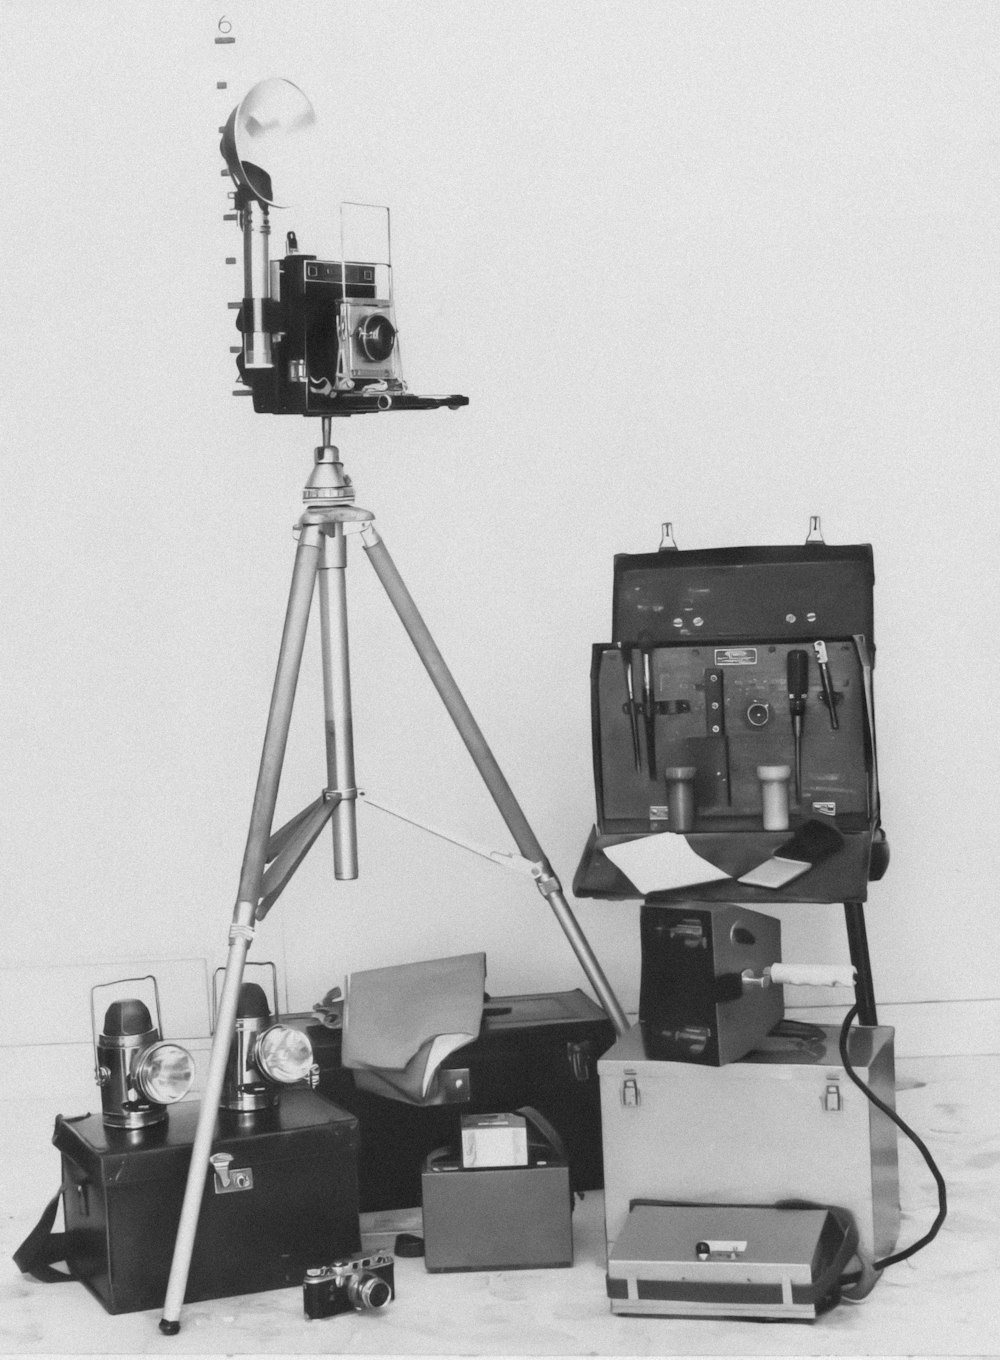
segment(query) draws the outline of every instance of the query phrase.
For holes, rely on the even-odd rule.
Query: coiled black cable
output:
[[[923,1157],[937,1185],[939,1209],[933,1224],[926,1234],[905,1249],[872,1262],[872,1270],[880,1271],[891,1265],[910,1257],[929,1243],[937,1234],[947,1215],[947,1194],[944,1179],[931,1154],[921,1139],[890,1106],[880,1099],[859,1077],[852,1066],[848,1054],[848,1039],[851,1026],[858,1012],[858,1006],[854,1005],[847,1013],[840,1029],[839,1050],[843,1066],[849,1077],[861,1090],[872,1104],[888,1116],[897,1127],[911,1140]]]

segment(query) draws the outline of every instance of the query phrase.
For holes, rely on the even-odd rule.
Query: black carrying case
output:
[[[818,541],[801,546],[752,547],[617,555],[614,562],[612,642],[594,646],[591,675],[593,742],[597,819],[574,878],[576,896],[669,901],[689,900],[749,903],[864,901],[869,880],[882,874],[889,857],[880,825],[872,690],[874,569],[871,545],[829,546]],[[731,878],[643,895],[604,854],[605,847],[643,835],[671,833],[664,769],[669,766],[694,767],[695,824],[683,834],[706,861],[706,880],[719,868]],[[803,798],[793,802],[789,830],[762,830],[757,765],[794,764],[785,667],[792,649],[809,654],[809,681],[803,732]],[[811,818],[835,829],[843,839],[839,848],[783,888],[760,888],[733,881],[764,861]],[[646,667],[649,673],[655,771],[649,769],[646,712],[638,715],[639,769],[628,702],[627,672],[639,701]],[[819,639],[827,644],[838,726],[834,731],[812,645]]]
[[[603,1186],[598,1059],[616,1039],[614,1028],[603,1009],[577,988],[572,991],[488,998],[484,1006],[482,1028],[476,1040],[452,1052],[441,1066],[441,1084],[449,1096],[446,1104],[418,1106],[357,1089],[352,1071],[341,1066],[341,1031],[312,1021],[309,1015],[288,1016],[285,1021],[306,1028],[319,1069],[319,1090],[358,1116],[361,1128],[359,1167],[361,1212],[409,1208],[421,1204],[421,1176],[425,1158],[438,1147],[457,1142],[462,1114],[510,1112],[526,1105],[534,1107],[553,1125],[565,1143],[574,1186],[580,1190]]]
[[[357,1178],[358,1122],[353,1115],[308,1090],[286,1091],[277,1107],[248,1118],[221,1112],[212,1151],[233,1154],[230,1175],[250,1169],[252,1187],[217,1193],[212,1170],[205,1188],[185,1298],[189,1302],[299,1285],[307,1268],[355,1253],[360,1248]],[[199,1108],[195,1101],[172,1106],[165,1121],[136,1132],[106,1127],[100,1114],[56,1121],[53,1142],[62,1154],[62,1193],[67,1264],[112,1315],[163,1306]]]

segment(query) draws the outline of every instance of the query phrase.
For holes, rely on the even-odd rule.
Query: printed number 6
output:
[[[225,35],[231,33],[232,29],[232,25],[226,17],[227,16],[222,16],[218,23],[218,28],[219,32]]]

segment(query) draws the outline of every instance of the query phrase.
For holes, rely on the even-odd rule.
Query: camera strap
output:
[[[535,1108],[531,1106],[521,1106],[514,1112],[530,1123],[558,1156],[568,1161],[565,1145],[561,1136],[551,1123]]]
[[[576,1195],[573,1178],[573,1172],[563,1139],[555,1128],[535,1107],[524,1106],[517,1109],[515,1113],[525,1118],[537,1131],[560,1159],[566,1162],[568,1175],[571,1213],[575,1207]]]
[[[53,1262],[68,1262],[69,1236],[66,1232],[53,1233],[52,1229],[63,1192],[61,1186],[46,1206],[37,1224],[13,1254],[13,1259],[19,1270],[44,1283],[58,1283],[78,1278],[72,1273],[52,1269]],[[57,1134],[61,1124],[73,1124],[89,1118],[89,1113],[79,1116],[71,1117],[57,1116],[55,1123]]]

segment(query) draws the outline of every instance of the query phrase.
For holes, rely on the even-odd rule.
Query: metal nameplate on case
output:
[[[440,1074],[440,1083],[444,1104],[461,1103],[468,1103],[471,1098],[471,1085],[469,1068],[456,1068],[454,1069],[441,1069]]]
[[[717,648],[714,652],[714,664],[718,666],[756,666],[758,658],[758,651],[756,647],[732,647],[730,648]]]

